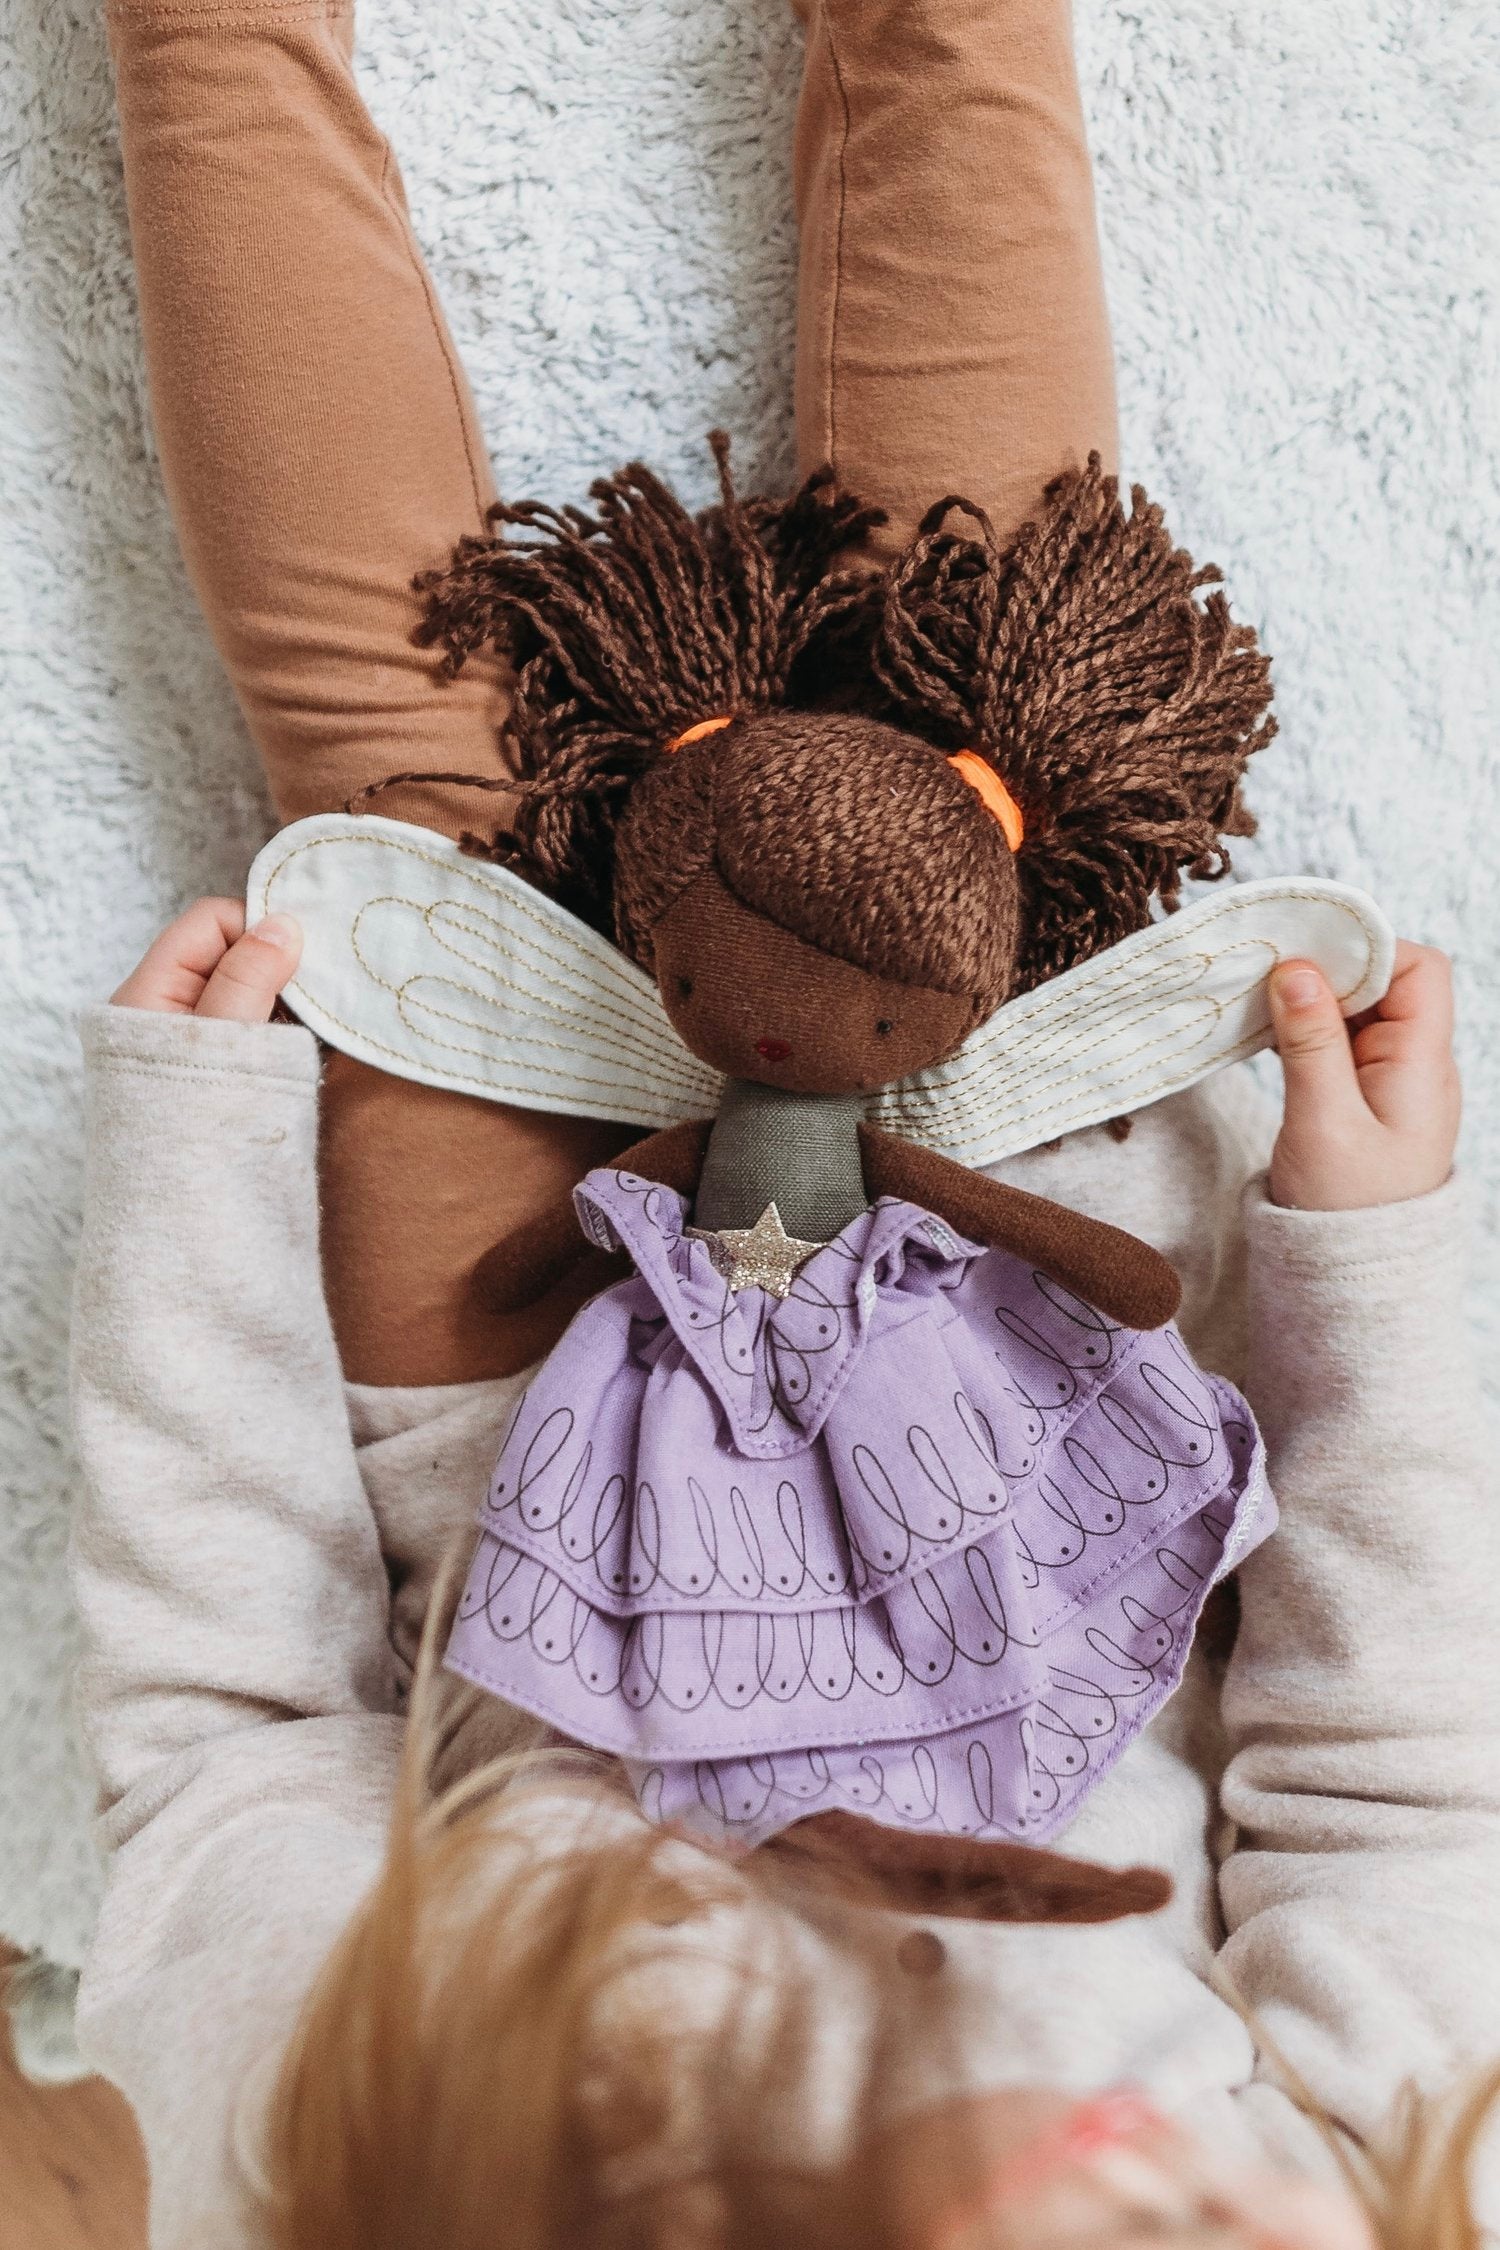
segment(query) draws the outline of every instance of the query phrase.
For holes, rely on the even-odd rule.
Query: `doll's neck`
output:
[[[769,1202],[776,1203],[786,1233],[808,1241],[831,1241],[868,1203],[856,1130],[863,1110],[863,1097],[800,1094],[753,1082],[729,1078],[713,1128],[692,1215],[695,1226],[710,1230],[752,1227]]]

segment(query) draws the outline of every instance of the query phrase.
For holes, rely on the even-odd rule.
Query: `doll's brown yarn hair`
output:
[[[720,502],[694,517],[650,470],[636,462],[590,487],[595,512],[529,502],[493,506],[490,521],[517,536],[464,539],[449,568],[417,578],[427,609],[419,639],[443,646],[445,670],[455,673],[478,647],[492,644],[515,664],[515,689],[505,737],[522,788],[500,851],[577,909],[611,921],[616,820],[627,794],[676,737],[706,718],[764,713],[797,702],[816,677],[813,653],[824,654],[863,597],[864,576],[837,564],[884,517],[832,488],[831,471],[815,473],[787,500],[740,499],[730,476],[728,437],[716,431],[710,437],[720,483]]]
[[[515,661],[518,687],[508,735],[520,786],[515,816],[493,848],[650,963],[650,928],[675,894],[711,865],[745,901],[800,937],[878,974],[975,995],[990,1007],[1145,925],[1155,898],[1174,906],[1184,877],[1226,872],[1224,838],[1252,832],[1239,789],[1247,758],[1271,737],[1269,667],[1251,629],[1232,620],[1214,570],[1196,568],[1137,489],[1129,515],[1097,458],[1052,486],[1040,517],[1003,549],[983,513],[958,497],[941,501],[886,570],[846,560],[880,516],[815,474],[786,502],[738,499],[728,471],[727,439],[714,435],[721,500],[696,518],[638,464],[594,485],[595,515],[529,503],[495,510],[496,524],[533,536],[466,540],[449,570],[424,577],[427,640],[443,645],[450,669],[488,642]],[[1023,810],[1027,834],[1018,855],[948,759],[962,749],[987,760]],[[669,755],[668,744],[709,717],[736,722]]]
[[[957,496],[937,503],[884,581],[870,657],[888,717],[940,741],[974,749],[994,766],[1025,815],[1026,839],[1017,861],[1023,936],[1015,986],[1025,990],[1145,925],[1154,899],[1174,908],[1184,875],[1212,880],[1230,869],[1224,838],[1255,832],[1240,790],[1246,763],[1274,735],[1269,662],[1250,627],[1233,621],[1215,567],[1198,567],[1167,535],[1161,510],[1134,486],[1129,514],[1095,453],[1084,470],[1053,483],[1043,513],[1003,549],[985,513]]]

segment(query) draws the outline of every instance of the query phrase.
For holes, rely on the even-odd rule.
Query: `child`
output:
[[[391,1937],[391,1874],[377,1882],[401,1758],[403,1690],[440,1558],[480,1491],[514,1381],[388,1393],[342,1388],[317,1273],[314,1150],[318,1058],[306,1031],[265,1021],[297,955],[297,932],[206,901],[168,932],[86,1032],[91,1071],[90,1183],[77,1329],[78,1423],[91,1489],[78,1537],[78,1586],[92,1645],[82,1691],[104,1784],[112,1882],[81,2008],[88,2051],[132,2096],[150,2147],[159,2243],[263,2241],[264,2115],[300,2006],[339,1934],[356,1918],[331,2012],[313,2015],[319,2069],[290,2081],[337,2130],[300,2167],[358,2216],[354,2178],[384,2184],[415,2163],[413,2115],[439,2134],[456,2085],[479,2083],[495,2120],[467,2186],[509,2147],[501,2116],[537,2114],[524,2057],[542,2071],[559,1977],[531,1993],[526,2023],[475,2014],[482,1980],[529,1960],[528,1852],[565,1887],[581,1841],[615,1849],[639,1831],[618,1797],[559,1772],[542,1791],[503,1795],[469,1839],[462,1880],[426,1911],[402,1909],[409,1988],[452,1993],[452,2005],[395,2042],[427,2091],[398,2132],[363,2044],[393,1970],[368,1978],[372,1927]],[[1240,1072],[1148,1111],[1127,1143],[1090,1132],[1004,1169],[1072,1200],[1121,1208],[1184,1268],[1189,1340],[1237,1359],[1271,1446],[1283,1526],[1240,1573],[1243,1622],[1226,1672],[1197,1651],[1179,1693],[1067,1830],[1067,1848],[1111,1864],[1149,1858],[1177,1881],[1165,1914],[1086,1930],[948,1924],[932,1965],[950,2054],[903,2024],[903,2106],[987,2088],[1083,2090],[1133,2076],[1223,2160],[1326,2164],[1321,2140],[1284,2089],[1280,2058],[1339,2127],[1374,2139],[1405,2081],[1436,2091],[1493,2049],[1500,1948],[1487,1900],[1500,1873],[1500,1781],[1488,1599],[1500,1538],[1486,1495],[1490,1452],[1459,1316],[1463,1198],[1449,1175],[1458,1115],[1446,963],[1403,945],[1390,994],[1352,1039],[1316,970],[1289,963],[1274,988],[1288,1099],[1268,1176],[1246,1189],[1240,1250],[1228,1214],[1205,1255],[1201,1214],[1237,1202],[1256,1126]],[[669,2054],[704,2036],[713,1979],[673,1980],[674,1907],[630,1922],[649,1974],[605,2052],[639,2055],[652,2008]],[[634,2137],[683,2164],[681,2082],[643,2067]],[[1313,2250],[1360,2238],[1343,2204],[1275,2234]],[[1245,1329],[1212,1317],[1217,1267],[1243,1258]],[[780,2153],[827,2162],[827,2119],[781,2130]],[[808,2121],[835,2099],[838,2045],[806,2079]],[[1190,2195],[1181,2240],[1268,2241],[1267,2233],[1214,2233]],[[1021,2132],[1012,2092],[979,2136],[1008,2147]],[[914,2158],[923,2196],[942,2202],[955,2168]],[[294,2223],[284,2112],[275,2182]],[[490,2020],[496,2059],[463,2045],[476,2020]],[[445,1753],[459,1771],[495,1745],[469,1739]],[[505,2082],[500,2033],[515,2039],[516,2083]],[[917,2241],[944,2235],[925,2200]],[[1231,1985],[1264,2045],[1220,1993]],[[456,2196],[452,2166],[424,2175]]]
[[[295,956],[290,931],[243,936],[225,906],[196,909],[88,1027],[94,1118],[77,1336],[78,1426],[90,1487],[78,1534],[78,1588],[91,1646],[81,1691],[103,1789],[111,1885],[82,2000],[83,2039],[134,2100],[151,2154],[156,2241],[227,2249],[265,2239],[262,2119],[284,2069],[287,2114],[330,2126],[321,2147],[273,2139],[280,2209],[308,2240],[316,2189],[377,2250],[425,2130],[437,2136],[408,2241],[443,2232],[438,2197],[493,2234],[520,2144],[457,2094],[488,2076],[479,1966],[541,1959],[507,1920],[507,1862],[464,1861],[465,1945],[401,1914],[384,1848],[401,1766],[405,1699],[441,1553],[468,1525],[517,1384],[572,1310],[565,1293],[523,1315],[486,1315],[467,1286],[476,1254],[623,1144],[627,1133],[471,1103],[332,1058],[323,1075],[307,1033],[264,1021]],[[1191,1348],[1250,1390],[1270,1442],[1284,1528],[1243,1573],[1244,1624],[1227,1676],[1198,1652],[1180,1691],[1067,1832],[1070,1852],[1171,1869],[1178,1893],[1167,1914],[1092,1930],[953,1928],[932,1980],[970,2088],[1096,2088],[1128,2075],[1224,2150],[1314,2165],[1323,2150],[1213,1981],[1222,1970],[1337,2123],[1373,2135],[1408,2075],[1434,2088],[1487,2051],[1496,2014],[1495,1938],[1464,1902],[1491,1895],[1500,1858],[1488,1599],[1496,1559],[1486,1440],[1457,1317],[1461,1233],[1442,967],[1414,951],[1352,1061],[1327,993],[1281,1010],[1290,1095],[1270,1194],[1252,1187],[1272,1140],[1243,1073],[1158,1105],[1123,1144],[1090,1132],[1005,1167],[1006,1177],[1144,1235],[1179,1268]],[[495,798],[445,781],[451,771],[505,777],[495,746],[511,683],[484,660],[439,689],[409,582],[482,524],[490,481],[471,406],[410,232],[393,161],[354,90],[346,0],[111,0],[124,152],[160,451],[186,554],[286,818],[339,805],[398,766],[421,772],[398,807],[451,833],[493,824]],[[1008,539],[1059,471],[1113,451],[1113,377],[1066,8],[1059,0],[811,1],[800,130],[799,454],[888,511],[893,546],[944,492],[964,489]],[[543,2070],[548,2003],[568,1994],[562,1956],[536,2003],[492,2104],[557,2172],[573,2150]],[[445,2008],[395,2036],[433,2096],[396,2115],[392,2047],[363,2042],[392,1962],[369,1946],[393,1928]],[[341,1932],[354,1932],[298,2054],[287,2062],[293,2021]],[[460,1775],[493,1748],[495,1711],[470,1715],[443,1760]],[[636,1848],[634,1817],[588,1785],[610,1851]],[[515,1794],[494,1810],[524,1860],[536,1800]],[[574,1835],[576,1790],[561,1777],[542,1829]],[[673,2106],[646,2069],[635,2140]],[[1183,2239],[1203,2240],[1205,2197],[1182,2197]],[[922,2205],[914,2241],[960,2223]]]

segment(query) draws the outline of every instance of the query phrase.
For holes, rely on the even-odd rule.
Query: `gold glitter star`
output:
[[[809,1257],[824,1245],[791,1237],[786,1233],[775,1201],[769,1203],[752,1228],[712,1230],[688,1229],[689,1234],[707,1244],[711,1261],[733,1290],[755,1285],[783,1300],[789,1295],[794,1277]]]

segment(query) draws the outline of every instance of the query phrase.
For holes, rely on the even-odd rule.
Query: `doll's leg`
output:
[[[1115,449],[1114,368],[1101,273],[1091,174],[1072,51],[1069,0],[795,0],[809,35],[795,156],[801,251],[797,387],[798,448],[805,468],[831,458],[845,487],[891,510],[890,540],[907,536],[927,504],[955,490],[988,508],[1002,537],[1033,513],[1049,479],[1098,449],[1112,466]]]
[[[352,7],[318,0],[113,0],[110,24],[153,406],[166,483],[191,574],[286,818],[335,807],[391,770],[498,772],[505,680],[481,661],[447,684],[410,638],[418,613],[409,580],[482,525],[490,477],[468,390],[412,236],[392,155],[364,108],[351,75]],[[631,1136],[507,1110],[406,1083],[334,1056],[325,1088],[323,1233],[330,1297],[349,1375],[380,1384],[453,1381],[523,1366],[553,1335],[566,1307],[498,1318],[472,1300],[467,1277],[481,1252]],[[494,825],[495,798],[433,784],[394,793],[379,809],[448,830]]]

